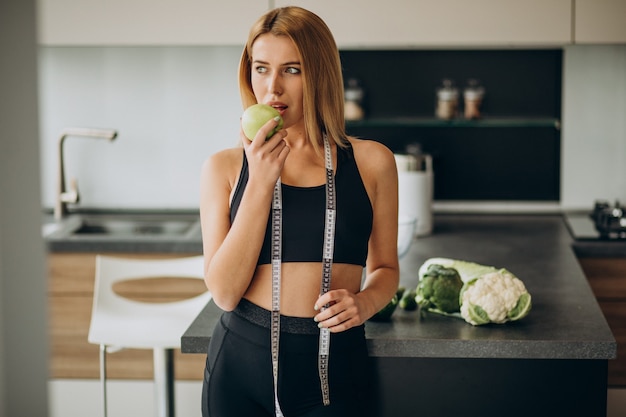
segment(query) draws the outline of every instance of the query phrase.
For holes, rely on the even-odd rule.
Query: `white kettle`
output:
[[[434,180],[432,156],[428,154],[394,154],[398,171],[399,213],[400,216],[410,216],[417,219],[417,224],[415,230],[415,236],[426,236],[431,234],[433,229],[433,222],[432,207],[434,187]]]

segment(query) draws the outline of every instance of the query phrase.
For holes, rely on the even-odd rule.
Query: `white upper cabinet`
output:
[[[328,23],[341,48],[479,47],[503,47],[510,46],[531,47],[556,46],[577,43],[626,43],[626,0],[358,0],[273,0],[274,6],[299,5],[317,13]],[[243,45],[253,22],[270,7],[271,0],[37,0],[39,44],[47,45]]]
[[[276,6],[299,5],[316,13],[325,20],[333,32],[340,48],[446,47],[507,46],[548,46],[568,44],[572,42],[572,0],[363,0],[357,1],[335,0],[275,0]]]
[[[581,44],[626,43],[626,0],[576,0],[574,13],[575,17],[575,22],[574,43]]]
[[[39,43],[43,45],[243,45],[246,41],[249,29],[253,22],[268,9],[268,2],[256,0],[37,0]]]

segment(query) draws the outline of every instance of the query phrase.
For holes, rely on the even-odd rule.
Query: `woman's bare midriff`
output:
[[[318,313],[314,309],[314,305],[320,294],[321,280],[321,263],[283,263],[281,267],[282,271],[281,300],[281,314],[288,316],[301,317],[312,317]],[[256,270],[254,278],[243,297],[264,309],[271,310],[272,278],[271,265],[259,265]],[[331,289],[346,289],[353,293],[359,293],[361,284],[363,268],[359,265],[341,264],[334,264],[331,285]]]

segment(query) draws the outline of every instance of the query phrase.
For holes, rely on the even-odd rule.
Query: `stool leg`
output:
[[[174,390],[174,376],[173,349],[169,349],[155,348],[153,352],[154,360],[154,376],[156,395],[157,417],[175,417]]]
[[[103,417],[107,417],[108,413],[107,408],[107,398],[106,375],[106,345],[100,345],[100,371],[101,391],[103,410]]]

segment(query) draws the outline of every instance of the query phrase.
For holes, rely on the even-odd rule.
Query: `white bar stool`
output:
[[[113,286],[116,282],[159,277],[176,278],[192,278],[203,279],[203,256],[167,259],[132,259],[97,255],[96,260],[96,272],[92,313],[88,339],[90,343],[100,345],[100,376],[102,388],[103,415],[107,417],[106,354],[126,348],[145,349],[153,349],[157,417],[174,417],[174,394],[173,353],[174,349],[180,348],[180,339],[184,332],[212,297],[208,291],[194,297],[179,301],[169,302],[143,302],[127,299],[116,294],[113,290]]]

